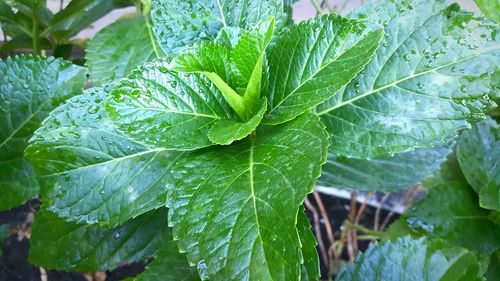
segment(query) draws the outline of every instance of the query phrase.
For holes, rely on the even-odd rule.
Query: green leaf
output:
[[[409,226],[414,229],[425,235],[446,240],[453,244],[470,249],[478,253],[490,254],[500,248],[500,232],[498,232],[498,226],[492,222],[488,211],[480,208],[477,203],[477,197],[474,193],[466,184],[458,182],[449,182],[430,188],[428,196],[414,204],[407,213]]]
[[[500,0],[474,0],[474,1],[486,18],[496,21],[498,23],[500,23]]]
[[[500,252],[496,252],[498,253],[492,255],[490,261],[490,263],[488,267],[488,270],[485,275],[487,281],[492,281],[499,280],[500,278]]]
[[[20,56],[5,59],[0,61],[0,191],[0,210],[6,210],[18,205],[38,194],[38,182],[31,166],[24,158],[24,150],[30,137],[50,111],[62,102],[76,94],[81,93],[85,79],[86,69],[58,59],[29,56]]]
[[[179,240],[180,251],[188,253],[188,259],[193,264],[203,261],[211,280],[300,280],[302,259],[301,242],[296,227],[297,213],[307,194],[313,191],[313,186],[320,173],[321,165],[325,162],[328,142],[326,133],[318,117],[311,114],[306,114],[291,122],[275,127],[258,127],[255,136],[227,147],[210,148],[194,152],[176,163],[176,173],[166,181],[168,190],[167,205],[170,209],[169,222],[173,229],[174,239]]]
[[[477,120],[485,117],[483,112],[494,105],[488,96],[494,93],[489,78],[499,66],[500,36],[495,35],[498,31],[498,25],[474,19],[472,14],[459,11],[459,7],[455,4],[447,8],[445,1],[429,1],[425,0],[399,1],[382,0],[378,3],[364,6],[350,16],[376,22],[385,25],[385,36],[374,58],[358,76],[334,97],[319,107],[318,111],[331,135],[331,152],[343,156],[359,158],[373,158],[392,154],[417,148],[429,148],[446,142],[457,135],[458,131],[469,127],[468,120]]]
[[[251,30],[243,33],[235,47],[231,52],[232,69],[236,80],[236,89],[242,89],[241,94],[243,95],[245,107],[245,120],[249,119],[256,114],[259,109],[259,104],[262,80],[264,62],[267,48],[274,34],[275,23],[274,19],[262,21],[255,30]]]
[[[260,109],[249,121],[245,122],[241,122],[236,120],[230,119],[223,119],[216,122],[213,126],[209,132],[208,136],[210,140],[214,143],[218,144],[227,145],[237,140],[241,140],[247,136],[253,131],[255,130],[261,121],[267,109],[267,101],[264,97],[260,102]]]
[[[305,21],[293,27],[279,36],[276,42],[268,52],[269,77],[264,83],[264,92],[268,96],[270,107],[263,123],[270,124],[277,124],[285,122],[313,108],[333,96],[355,76],[368,63],[378,47],[382,34],[382,28],[378,26],[368,25],[355,20],[351,20],[335,15],[328,15]]]
[[[172,241],[168,241],[155,253],[155,259],[147,266],[145,271],[138,276],[134,281],[156,281],[160,280],[165,281],[193,281],[200,280],[196,268],[189,266],[185,255],[178,252],[177,242]]]
[[[481,207],[500,211],[500,127],[492,118],[476,124],[474,124],[472,129],[464,132],[459,139],[457,149],[457,157],[461,168],[466,178],[469,183],[479,195],[480,203]]]
[[[464,249],[456,247],[448,247],[444,242],[437,240],[430,240],[423,238],[415,240],[408,237],[379,244],[372,244],[364,254],[359,254],[353,264],[344,268],[336,278],[337,281],[365,281],[378,280],[391,281],[408,280],[431,281],[467,281],[482,280],[479,274],[479,263],[474,255],[470,252]]]
[[[397,153],[393,156],[369,160],[350,158],[329,154],[327,164],[324,166],[322,175],[318,181],[318,184],[326,187],[333,187],[358,191],[385,192],[405,189],[420,183],[439,169],[440,165],[445,161],[447,156],[451,151],[449,147],[443,146],[432,149],[422,149],[406,152]]]
[[[297,227],[299,234],[301,242],[302,248],[303,262],[301,265],[301,276],[300,280],[307,281],[315,281],[319,280],[320,276],[320,271],[319,258],[318,253],[316,249],[317,243],[314,235],[311,229],[311,226],[307,217],[304,211],[303,207],[299,209],[297,221]]]
[[[127,79],[123,79],[115,87],[108,99],[106,107],[109,117],[117,127],[128,135],[139,141],[159,147],[170,148],[181,150],[190,150],[211,145],[207,135],[212,125],[218,120],[230,118],[235,118],[233,111],[226,103],[222,94],[208,79],[199,74],[182,74],[168,70],[168,64],[165,60],[143,66],[134,71]]]
[[[229,49],[233,49],[235,47],[239,40],[241,33],[242,33],[242,29],[238,27],[223,27],[219,32],[217,35],[216,39],[213,41],[224,46]]]
[[[214,0],[153,0],[152,18],[154,26],[154,32],[162,48],[170,57],[179,54],[183,49],[192,45],[200,41],[213,41],[216,37],[218,32],[224,27],[239,27],[244,29],[248,29],[261,21],[270,17],[276,18],[277,26],[282,27],[287,23],[287,16],[284,10],[284,0],[260,0],[256,1],[236,0],[232,1]]]
[[[127,76],[136,67],[157,58],[155,42],[149,34],[148,26],[144,17],[140,16],[135,18],[120,20],[108,26],[99,32],[90,40],[86,49],[86,59],[90,74],[90,79],[96,86],[104,84],[108,82],[115,81]]]
[[[65,221],[49,211],[43,210],[35,215],[30,242],[29,260],[33,264],[47,268],[71,271],[101,271],[110,270],[125,262],[131,263],[150,257],[166,241],[170,238],[170,232],[167,226],[167,211],[163,208],[142,215],[129,221],[123,225],[112,229],[104,228],[95,225],[79,224]]]
[[[77,33],[116,8],[120,8],[128,6],[125,1],[113,0],[101,1],[103,0],[72,0],[66,7],[55,15],[47,28],[42,32],[41,37],[50,33],[50,34],[59,40],[66,40]]]
[[[33,137],[30,145],[26,150],[26,155],[42,177],[40,178],[44,202],[49,210],[68,220],[93,224],[97,223],[114,227],[150,210],[164,206],[166,195],[164,181],[173,162],[183,154],[176,152],[149,148],[122,135],[109,120],[104,109],[106,94],[102,89],[94,88],[77,97],[72,98],[65,104],[53,111]]]
[[[217,88],[224,97],[227,102],[235,112],[241,120],[246,120],[244,99],[228,84],[231,76],[230,52],[227,48],[220,44],[211,42],[207,43],[201,43],[187,49],[174,59],[170,65],[170,69],[185,73],[198,73],[202,74],[210,80]]]

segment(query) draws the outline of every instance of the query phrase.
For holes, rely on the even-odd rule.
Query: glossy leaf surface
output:
[[[315,181],[320,174],[320,167],[326,160],[327,144],[327,136],[317,116],[306,114],[288,123],[274,127],[261,127],[257,129],[256,136],[228,147],[219,147],[206,149],[195,152],[180,160],[176,166],[176,171],[167,182],[169,192],[167,202],[170,209],[170,223],[173,227],[173,238],[179,240],[179,247],[182,252],[187,251],[190,262],[195,264],[203,260],[210,278],[217,280],[249,279],[254,280],[299,280],[301,273],[300,265],[303,257],[300,238],[295,227],[299,208],[308,193],[312,192]]]
[[[500,24],[500,1],[498,0],[474,0],[474,1],[481,11],[487,18],[495,21]]]
[[[358,256],[352,265],[345,267],[336,278],[337,281],[365,281],[378,280],[391,281],[408,280],[431,281],[477,281],[482,280],[479,276],[479,264],[475,256],[470,252],[462,248],[454,247],[448,247],[444,242],[437,240],[430,240],[423,238],[415,240],[408,237],[379,244],[372,244],[365,253]]]
[[[284,26],[288,21],[283,0],[263,0],[251,1],[237,0],[233,1],[213,0],[152,0],[153,6],[152,17],[154,25],[154,32],[159,42],[165,53],[171,56],[176,55],[185,48],[190,46],[200,41],[211,41],[215,39],[220,29],[224,27],[240,27],[244,29],[248,29],[259,22],[270,17],[275,17],[277,22],[277,26]]]
[[[129,221],[122,226],[111,229],[99,227],[95,225],[79,224],[65,221],[49,211],[43,210],[35,215],[30,242],[30,249],[29,258],[31,263],[47,268],[72,271],[101,271],[113,269],[123,262],[135,262],[146,258],[155,253],[162,243],[170,238],[170,233],[166,221],[168,212],[164,209],[159,209],[145,214]]]
[[[195,267],[189,266],[185,254],[179,253],[177,242],[173,241],[167,241],[157,252],[154,256],[154,260],[146,267],[145,271],[138,276],[134,281],[155,281],[159,280],[166,281],[195,281],[200,279]]]
[[[318,181],[318,184],[326,187],[333,187],[358,191],[381,192],[385,192],[406,189],[419,183],[439,169],[441,164],[445,161],[447,156],[451,151],[449,147],[443,146],[432,149],[422,149],[406,152],[397,153],[391,157],[386,157],[369,160],[341,157],[329,154],[327,163],[323,168],[322,175]]]
[[[153,60],[160,54],[155,54],[156,43],[154,38],[150,36],[146,22],[144,17],[140,16],[135,18],[120,20],[106,27],[97,33],[89,42],[86,49],[86,58],[89,69],[90,79],[96,87],[112,81],[115,81],[127,76],[133,69],[140,65]]]
[[[382,35],[382,27],[363,23],[333,15],[315,18],[298,24],[279,36],[276,42],[268,52],[269,78],[264,82],[263,90],[268,99],[270,106],[264,122],[268,124],[277,124],[285,122],[311,109],[334,95],[353,78],[370,60],[377,48]]]
[[[499,66],[500,46],[500,36],[496,36],[499,25],[473,19],[472,14],[459,11],[459,7],[455,4],[447,8],[445,1],[429,1],[425,0],[399,1],[384,0],[376,3],[366,5],[352,13],[351,17],[377,22],[384,25],[384,37],[375,56],[361,73],[334,97],[319,107],[318,112],[331,135],[331,152],[343,156],[359,158],[375,158],[417,148],[429,148],[447,141],[456,136],[459,131],[468,127],[468,121],[484,118],[483,112],[492,107],[493,103],[488,96],[494,94],[490,77]]]
[[[153,209],[163,206],[166,199],[166,193],[163,182],[173,161],[182,155],[180,153],[149,148],[122,135],[110,122],[104,109],[106,94],[100,87],[85,91],[85,94],[70,99],[68,103],[56,109],[37,131],[26,151],[26,155],[42,176],[42,194],[47,208],[67,220],[113,226],[119,225],[134,217]]]
[[[464,183],[456,182],[447,182],[429,189],[429,195],[412,206],[407,213],[409,226],[425,235],[446,240],[453,244],[470,249],[478,253],[485,254],[490,254],[500,248],[500,233],[498,230],[499,225],[495,225],[490,219],[490,214],[487,210],[481,209],[478,205],[478,200],[476,195],[471,188]]]
[[[237,120],[231,119],[223,119],[216,122],[213,126],[209,132],[208,137],[213,143],[225,145],[229,144],[237,140],[240,140],[244,138],[254,131],[260,123],[267,109],[267,101],[265,98],[260,101],[260,108],[256,115],[246,122],[242,122]]]
[[[86,69],[58,59],[27,56],[19,56],[0,60],[0,194],[0,210],[5,210],[20,204],[38,194],[38,182],[32,167],[24,158],[24,150],[28,144],[28,140],[51,110],[67,99],[81,92],[85,81]]]
[[[320,276],[320,272],[319,259],[318,253],[316,249],[317,244],[316,239],[312,230],[307,216],[305,213],[303,208],[300,208],[298,214],[297,223],[297,227],[299,234],[301,242],[302,248],[303,262],[301,265],[301,281],[314,281],[319,280]]]
[[[484,208],[492,209],[500,211],[500,127],[494,120],[489,119],[473,125],[472,129],[464,132],[459,139],[457,149],[457,157],[462,170],[469,183],[479,195],[480,205]]]
[[[186,150],[190,150],[211,145],[207,135],[212,125],[218,120],[235,117],[234,113],[225,101],[223,96],[214,84],[200,74],[183,74],[167,70],[169,64],[165,61],[148,64],[137,69],[126,79],[121,80],[115,87],[108,99],[106,107],[109,117],[117,127],[128,135],[139,141],[158,147]]]

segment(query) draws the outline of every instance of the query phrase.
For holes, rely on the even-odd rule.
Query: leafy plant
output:
[[[91,80],[96,87],[82,91],[86,69],[52,58],[25,56],[9,58],[0,63],[2,104],[0,114],[1,187],[9,192],[0,198],[0,209],[8,209],[40,193],[43,209],[36,214],[29,257],[33,263],[49,268],[86,271],[114,269],[123,260],[133,262],[152,256],[156,258],[137,280],[176,279],[178,275],[190,279],[235,280],[318,280],[319,267],[316,243],[302,205],[318,179],[322,185],[367,191],[399,190],[421,182],[439,168],[453,148],[457,136],[496,107],[500,48],[497,24],[475,16],[443,1],[384,1],[366,5],[344,17],[326,14],[297,24],[290,22],[291,0],[239,1],[179,1],[153,0],[150,23],[147,9],[142,17],[121,20],[100,32],[89,44],[87,57]],[[374,245],[337,276],[339,280],[383,279],[448,280],[480,280],[482,275],[494,274],[487,270],[490,258],[494,264],[500,241],[495,229],[498,225],[498,138],[496,121],[489,120],[462,134],[458,143],[458,160],[470,185],[479,193],[481,205],[471,203],[475,195],[463,182],[449,183],[450,175],[435,176],[428,195],[399,222],[400,230],[386,233],[386,237],[410,236]],[[463,228],[462,214],[473,216],[477,229],[456,233],[455,229]],[[463,236],[479,238],[482,242],[472,246]],[[434,200],[448,202],[435,209]],[[446,215],[444,224],[435,213]],[[457,212],[454,205],[467,206]]]
[[[70,39],[80,31],[86,28],[95,21],[102,17],[114,9],[129,6],[133,1],[121,0],[102,1],[96,0],[73,0],[64,8],[62,8],[55,14],[47,8],[47,0],[0,0],[0,27],[5,35],[11,38],[1,46],[0,51],[4,52],[8,52],[15,49],[23,48],[32,49],[35,54],[39,54],[41,50],[48,49],[53,49],[55,55],[67,58],[74,44]]]

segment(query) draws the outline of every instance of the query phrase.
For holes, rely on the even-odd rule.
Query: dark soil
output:
[[[40,268],[29,264],[28,258],[29,246],[29,227],[32,221],[34,212],[39,209],[39,201],[35,199],[30,201],[23,205],[6,212],[0,212],[0,225],[5,224],[9,224],[10,228],[10,235],[3,243],[3,254],[0,258],[0,281],[42,281]],[[342,224],[348,216],[350,207],[349,208],[350,201],[322,194],[321,197],[330,218],[336,239],[340,238]],[[106,281],[114,281],[121,280],[125,278],[135,276],[144,270],[146,263],[135,263],[137,264],[126,265],[106,273]],[[48,281],[88,281],[83,273],[73,273],[45,269]],[[360,224],[370,228],[373,226],[375,212],[375,208],[367,206],[366,210],[360,221]],[[327,269],[323,263],[321,266],[323,279],[327,277]],[[323,239],[327,242],[324,226],[324,220],[321,220],[322,234]],[[361,251],[365,250],[369,242],[361,242],[359,245]],[[311,195],[310,202],[317,207],[317,204]],[[312,215],[310,211],[306,211],[313,225]],[[385,218],[389,212],[384,210],[381,217]],[[347,260],[346,256],[342,256]]]

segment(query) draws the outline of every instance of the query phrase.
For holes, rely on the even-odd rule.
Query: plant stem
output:
[[[324,12],[317,0],[311,0],[311,2],[316,10],[318,14],[324,14]]]
[[[32,4],[32,18],[33,16],[32,23],[32,38],[33,50],[34,54],[38,55],[39,54],[39,50],[38,25],[37,19],[36,10],[35,4]]]

